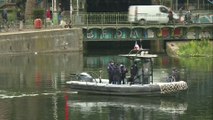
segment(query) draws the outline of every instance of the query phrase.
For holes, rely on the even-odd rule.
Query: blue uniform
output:
[[[136,63],[132,65],[130,71],[131,77],[130,78],[130,82],[133,83],[136,78],[136,77],[138,73],[138,68]]]
[[[113,76],[115,67],[113,62],[110,62],[108,65],[107,69],[108,73],[109,83],[111,84],[113,80]]]
[[[121,75],[121,79],[120,83],[123,82],[121,83],[125,84],[124,79],[126,78],[126,74],[128,71],[124,65],[122,63],[120,66]]]

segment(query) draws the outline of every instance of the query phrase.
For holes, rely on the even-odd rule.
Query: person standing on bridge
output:
[[[174,23],[173,14],[172,10],[170,8],[168,14],[169,22],[167,23]]]

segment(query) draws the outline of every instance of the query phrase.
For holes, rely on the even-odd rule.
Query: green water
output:
[[[0,57],[0,120],[191,120],[213,120],[213,94],[213,63],[212,58],[191,58],[177,59],[171,58],[165,55],[160,55],[158,58],[154,59],[154,74],[163,79],[167,73],[169,73],[172,67],[178,68],[183,73],[181,78],[188,82],[189,87],[188,92],[177,97],[124,97],[106,96],[78,95],[75,91],[71,91],[64,83],[70,79],[70,74],[74,73],[78,73],[82,71],[89,71],[96,72],[101,69],[104,70],[103,77],[107,77],[105,70],[108,63],[112,59],[117,62],[124,62],[128,67],[132,64],[127,59],[118,57],[116,52],[111,52],[114,54],[92,54],[82,55],[82,53],[76,53],[38,54],[20,55],[12,56],[8,55]]]

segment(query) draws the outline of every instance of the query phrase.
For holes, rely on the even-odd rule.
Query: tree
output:
[[[31,19],[33,14],[32,15],[33,11],[33,8],[37,7],[36,6],[36,0],[28,0],[26,1],[25,12],[25,19]]]

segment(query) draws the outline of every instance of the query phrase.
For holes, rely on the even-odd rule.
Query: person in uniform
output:
[[[127,68],[125,67],[123,63],[120,64],[120,69],[121,75],[120,84],[122,81],[122,84],[125,84],[126,73],[128,72]]]
[[[116,64],[114,70],[113,76],[113,80],[112,83],[115,84],[121,84],[121,72],[119,66],[119,64]]]
[[[131,66],[130,71],[131,76],[130,77],[130,84],[133,84],[135,79],[136,79],[138,72],[137,61],[134,61],[134,64]]]
[[[112,61],[110,61],[107,68],[108,73],[109,83],[110,85],[113,81],[113,75],[115,67],[114,62]]]

